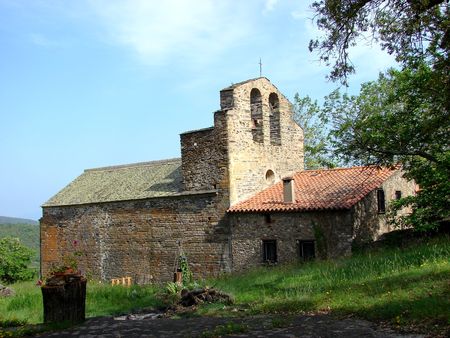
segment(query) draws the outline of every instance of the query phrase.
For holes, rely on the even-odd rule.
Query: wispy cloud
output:
[[[42,47],[61,47],[66,46],[68,45],[67,41],[59,41],[51,39],[42,34],[38,33],[31,33],[29,36],[31,42],[36,45]]]
[[[174,58],[187,59],[191,62],[201,63],[237,44],[252,31],[251,18],[245,18],[247,5],[223,0],[196,0],[195,2],[183,0],[167,0],[158,2],[142,0],[131,1],[91,0],[89,4],[106,29],[108,39],[114,43],[129,47],[147,64],[159,64],[167,62]]]

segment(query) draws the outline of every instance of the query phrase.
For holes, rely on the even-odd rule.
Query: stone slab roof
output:
[[[287,203],[283,202],[283,182],[279,182],[247,199],[232,206],[227,212],[250,212],[299,211],[330,210],[336,210],[349,209],[373,190],[376,189],[398,169],[393,169],[372,166],[368,167],[361,167],[343,168],[324,170],[309,170],[298,172],[293,175],[295,191],[295,203]]]
[[[71,205],[141,199],[158,197],[162,197],[180,195],[182,188],[181,159],[174,159],[115,166],[92,169],[88,169],[44,204],[42,207]]]

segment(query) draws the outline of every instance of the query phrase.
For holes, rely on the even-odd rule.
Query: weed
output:
[[[206,331],[201,334],[200,337],[205,338],[222,337],[220,336],[238,333],[243,333],[248,332],[248,327],[246,324],[242,323],[238,323],[231,321],[223,325],[219,325],[216,327],[211,331]]]

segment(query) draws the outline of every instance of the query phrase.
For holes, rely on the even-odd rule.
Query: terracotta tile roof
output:
[[[346,209],[350,208],[370,192],[378,187],[398,169],[391,169],[372,166],[368,167],[361,167],[343,168],[323,170],[309,170],[298,172],[293,175],[295,188],[295,203],[283,203],[283,182],[279,182],[248,199],[232,206],[227,212],[258,212],[291,211],[332,210]]]

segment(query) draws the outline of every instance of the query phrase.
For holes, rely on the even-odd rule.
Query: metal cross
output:
[[[261,78],[262,76],[262,66],[261,57],[259,61],[260,76]]]

